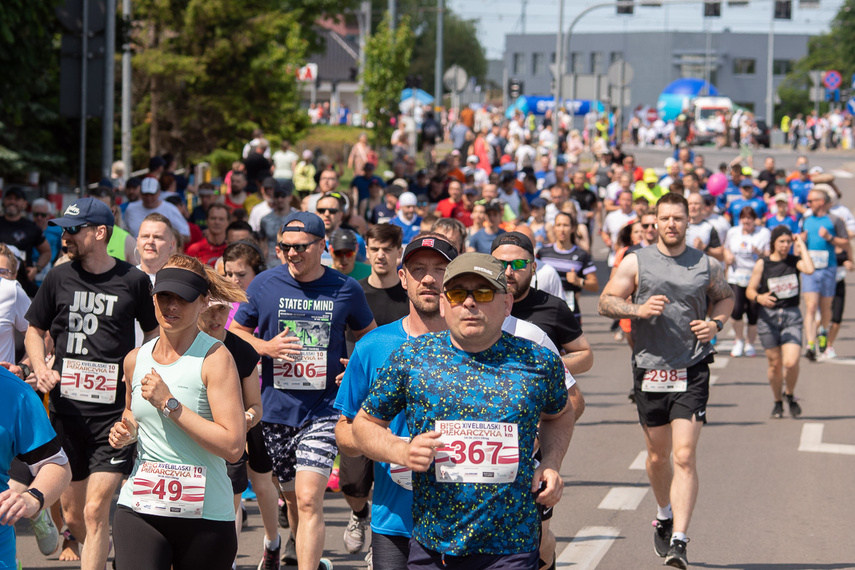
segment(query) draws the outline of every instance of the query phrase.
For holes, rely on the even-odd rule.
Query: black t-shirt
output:
[[[124,358],[135,346],[134,320],[139,321],[142,331],[152,331],[158,326],[150,293],[151,281],[147,275],[127,262],[117,260],[115,266],[107,272],[95,275],[85,271],[78,262],[66,263],[53,268],[46,276],[26,315],[27,321],[33,326],[50,332],[55,344],[55,370],[63,375],[63,365],[68,358],[68,372],[77,373],[77,380],[103,401],[70,399],[61,395],[61,383],[57,383],[50,395],[50,411],[72,415],[107,416],[121,413],[125,406],[125,384],[122,380]],[[118,378],[114,402],[108,402],[110,392],[103,390],[104,382],[100,379],[104,366],[118,364]],[[62,380],[75,382],[73,373]],[[93,365],[87,369],[86,363],[106,363],[101,366]]]
[[[254,185],[261,182],[265,178],[271,176],[270,169],[270,162],[260,153],[252,151],[244,161],[248,183]]]
[[[798,307],[800,299],[799,271],[797,265],[800,258],[789,253],[785,259],[776,262],[767,257],[763,257],[764,265],[760,283],[757,291],[760,295],[771,291],[776,297],[774,309]]]
[[[592,211],[596,208],[597,200],[597,195],[591,190],[587,188],[583,190],[572,189],[570,197],[578,202],[582,210],[587,211]]]
[[[236,364],[239,376],[241,380],[250,376],[256,368],[259,361],[260,357],[256,350],[247,342],[229,331],[226,331],[226,335],[223,344],[231,354]]]
[[[564,300],[543,291],[531,287],[527,296],[519,301],[515,301],[512,307],[511,315],[519,319],[528,321],[540,327],[559,349],[564,345],[574,341],[582,335],[582,330],[579,322]]]
[[[368,277],[359,281],[364,291],[369,306],[377,324],[378,327],[401,319],[409,313],[409,300],[406,292],[399,281],[392,287],[385,289],[376,288],[368,283]]]
[[[769,172],[768,170],[764,170],[756,177],[761,181],[766,181],[767,183],[764,190],[764,194],[772,196],[776,193],[776,177],[775,172]]]
[[[43,232],[33,221],[23,218],[16,221],[9,221],[5,218],[0,221],[0,242],[17,247],[26,257],[26,265],[32,266],[32,250],[42,244],[45,239]]]

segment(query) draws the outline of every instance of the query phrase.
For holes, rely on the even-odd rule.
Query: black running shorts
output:
[[[706,360],[687,368],[687,388],[685,392],[642,392],[642,381],[646,370],[633,366],[634,391],[640,424],[650,427],[656,427],[666,425],[677,419],[685,419],[690,420],[694,417],[705,424],[707,420],[706,410],[709,394],[709,380],[710,376],[708,362],[712,362],[712,356]]]
[[[122,419],[122,414],[102,416],[69,415],[50,412],[50,419],[69,461],[72,472],[72,481],[85,480],[91,474],[97,472],[120,473],[128,476],[132,472],[136,445],[132,444],[119,449],[113,448],[109,443],[109,433],[114,424]]]

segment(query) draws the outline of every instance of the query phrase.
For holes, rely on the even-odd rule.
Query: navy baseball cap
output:
[[[753,181],[749,178],[744,178],[740,183],[740,187],[743,188],[749,187],[753,187]]]
[[[287,216],[283,224],[281,232],[305,232],[321,238],[326,238],[325,227],[323,221],[318,215],[310,212],[300,211],[293,212]],[[298,221],[302,223],[302,227],[298,226],[289,226],[293,221]]]
[[[437,252],[450,262],[457,257],[458,252],[450,242],[443,238],[432,235],[422,237],[418,237],[408,244],[402,256],[402,263],[405,263],[415,252],[423,250],[431,250]]]
[[[77,200],[68,207],[62,217],[56,218],[48,221],[48,224],[66,228],[79,226],[83,224],[114,226],[115,222],[114,216],[110,208],[100,200],[89,197],[85,197]]]

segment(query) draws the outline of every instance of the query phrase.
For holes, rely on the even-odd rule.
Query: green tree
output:
[[[292,13],[283,11],[280,0],[246,0],[239,8],[230,0],[139,0],[134,8],[139,18],[136,36],[142,45],[134,57],[135,80],[138,93],[135,127],[135,160],[142,164],[149,155],[170,151],[184,158],[198,159],[217,149],[239,150],[253,129],[261,128],[267,137],[297,137],[308,125],[306,114],[300,110],[295,71],[304,61],[309,41],[302,35],[300,22]]]
[[[384,19],[366,42],[365,53],[365,68],[362,73],[363,78],[362,95],[366,111],[366,118],[375,125],[372,131],[373,144],[387,145],[393,129],[391,121],[397,114],[400,97],[410,65],[410,61],[413,49],[413,36],[408,17],[403,17],[396,28],[394,36],[389,28],[388,18]]]

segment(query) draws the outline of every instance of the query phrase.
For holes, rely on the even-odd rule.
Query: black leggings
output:
[[[730,285],[734,293],[734,305],[731,316],[734,321],[738,321],[742,319],[743,314],[747,314],[748,325],[756,325],[758,317],[757,304],[747,300],[746,292],[747,288],[732,284]]]
[[[164,517],[137,513],[125,506],[119,506],[116,511],[113,526],[116,569],[121,570],[218,570],[230,570],[237,554],[237,540],[234,522]]]
[[[845,299],[846,283],[844,279],[836,283],[836,288],[832,303],[832,315],[831,322],[838,325],[842,323],[843,314],[845,305]]]

